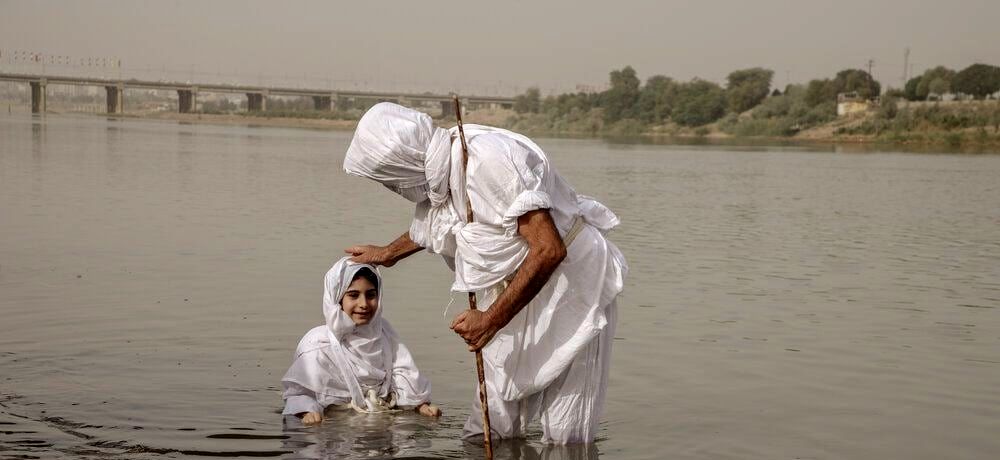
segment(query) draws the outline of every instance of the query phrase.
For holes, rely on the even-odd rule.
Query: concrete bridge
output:
[[[454,113],[451,95],[350,91],[241,85],[156,81],[151,81],[42,75],[0,73],[0,81],[20,82],[30,85],[32,113],[42,113],[46,112],[46,86],[51,85],[102,86],[106,92],[107,114],[123,113],[125,105],[124,89],[174,90],[178,95],[178,112],[189,113],[196,111],[198,95],[202,93],[233,93],[246,95],[248,111],[265,111],[269,96],[288,96],[311,97],[316,110],[333,110],[340,101],[394,102],[404,105],[440,103],[443,116]],[[514,98],[496,97],[466,96],[461,98],[463,108],[469,110],[484,108],[513,108]]]

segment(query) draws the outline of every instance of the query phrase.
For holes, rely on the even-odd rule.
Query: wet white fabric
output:
[[[620,223],[612,211],[592,198],[580,195],[552,168],[542,149],[528,138],[505,130],[477,125],[464,125],[469,150],[468,171],[463,171],[461,145],[454,128],[451,133],[449,172],[427,170],[444,167],[444,161],[433,166],[424,162],[424,177],[449,177],[446,197],[418,201],[409,234],[413,241],[430,251],[444,256],[456,272],[452,290],[479,293],[480,309],[487,310],[528,254],[527,242],[517,233],[519,217],[533,210],[548,209],[561,235],[566,235],[578,216],[586,223],[567,251],[567,256],[535,298],[483,349],[484,360],[492,370],[491,384],[500,399],[511,402],[527,398],[549,387],[596,337],[607,329],[608,315],[613,314],[615,298],[622,290],[628,267],[622,254],[604,235]],[[378,104],[363,117],[344,163],[346,172],[380,181],[403,181],[392,176],[402,170],[398,165],[415,163],[431,149],[431,142],[420,143],[438,131],[424,122],[384,121],[400,118],[423,120],[426,115],[392,104]],[[473,223],[465,222],[465,199],[471,200],[474,216]],[[383,131],[404,126],[408,133]],[[376,137],[383,140],[378,142],[358,138]],[[435,189],[446,190],[439,182]],[[401,138],[404,145],[393,144]],[[415,175],[416,167],[406,174]],[[411,161],[398,158],[409,155]]]
[[[553,383],[541,391],[520,400],[508,401],[498,398],[494,384],[494,368],[487,364],[484,369],[487,377],[487,387],[491,427],[494,437],[507,438],[520,438],[525,436],[528,423],[537,417],[541,421],[543,432],[543,442],[562,444],[590,442],[596,434],[603,409],[610,368],[610,359],[616,322],[616,309],[611,307],[607,325],[599,336],[578,353],[569,366]],[[467,438],[483,434],[482,413],[477,384],[472,412],[464,425],[463,436]]]
[[[312,329],[302,338],[295,352],[293,363],[282,379],[286,404],[283,413],[320,412],[329,405],[351,405],[361,411],[376,412],[392,408],[384,402],[394,400],[399,407],[410,408],[430,401],[430,383],[419,372],[409,351],[384,316],[381,276],[374,266],[354,263],[345,257],[339,261],[327,272],[324,282],[323,311],[327,324]],[[367,267],[379,277],[379,305],[368,324],[357,326],[342,309],[340,302],[358,271]]]

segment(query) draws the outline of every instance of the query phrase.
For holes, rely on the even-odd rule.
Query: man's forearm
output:
[[[368,245],[359,245],[346,248],[345,252],[352,255],[351,261],[358,263],[365,263],[390,267],[400,260],[420,250],[422,248],[411,239],[408,232],[406,232],[392,242],[384,246]]]
[[[528,212],[518,218],[518,232],[524,239],[529,248],[525,259],[507,287],[485,312],[475,311],[466,311],[459,314],[451,324],[451,329],[464,338],[471,351],[476,351],[487,345],[497,331],[505,326],[530,302],[537,296],[567,254],[567,250],[547,209],[540,209]]]
[[[411,255],[419,251],[423,248],[411,239],[408,230],[395,240],[387,245],[385,248],[393,261],[398,261]]]
[[[510,322],[542,289],[565,256],[565,249],[561,247],[556,249],[538,248],[530,249],[528,255],[508,286],[499,296],[486,313],[491,323],[496,324],[500,329]]]

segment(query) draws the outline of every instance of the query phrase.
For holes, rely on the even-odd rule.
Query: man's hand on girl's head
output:
[[[345,249],[345,253],[350,254],[352,262],[370,264],[372,265],[390,267],[397,261],[393,259],[389,253],[387,247],[371,245],[357,245]]]

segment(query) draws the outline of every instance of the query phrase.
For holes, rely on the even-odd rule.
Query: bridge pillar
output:
[[[191,110],[191,92],[187,90],[177,90],[179,101],[179,113],[189,113]]]
[[[335,107],[339,110],[343,111],[353,107],[352,99],[343,95],[338,94],[336,97]]]
[[[246,93],[248,100],[247,111],[253,112],[266,111],[266,100],[267,93],[266,92],[262,93]]]
[[[314,108],[317,111],[332,111],[332,96],[313,96]]]
[[[119,85],[120,86],[105,86],[106,94],[107,113],[111,114],[120,113],[124,113],[124,96],[123,87]]]
[[[442,111],[441,115],[444,117],[453,117],[455,114],[455,109],[454,104],[452,100],[444,100],[440,102]],[[460,103],[462,111],[462,115],[465,116],[471,109],[471,104],[470,99],[466,98],[460,99]]]
[[[47,81],[44,80],[29,82],[31,90],[31,99],[32,113],[44,113],[46,110],[46,91]]]
[[[198,92],[197,88],[190,88],[192,89],[181,90],[177,90],[179,98],[179,113],[191,113],[197,110],[197,96]]]
[[[441,117],[453,117],[455,113],[454,103],[450,100],[444,100],[440,101],[441,109]]]

